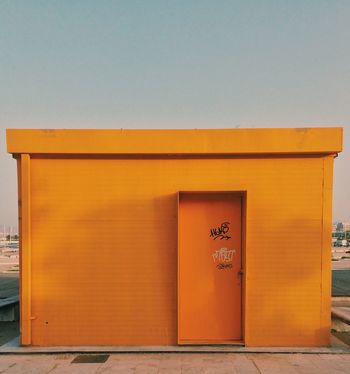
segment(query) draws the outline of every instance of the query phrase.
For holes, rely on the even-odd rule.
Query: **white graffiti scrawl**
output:
[[[227,262],[232,262],[233,256],[236,252],[234,249],[232,250],[227,249],[229,248],[223,247],[217,250],[212,254],[214,262],[220,262],[218,263]]]

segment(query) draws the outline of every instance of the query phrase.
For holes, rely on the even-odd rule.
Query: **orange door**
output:
[[[211,193],[205,193],[179,192],[179,270],[178,274],[179,322],[179,344],[200,344],[211,343],[222,344],[236,342],[242,340],[241,315],[241,235],[242,227],[241,220],[242,196],[234,193],[219,192]]]

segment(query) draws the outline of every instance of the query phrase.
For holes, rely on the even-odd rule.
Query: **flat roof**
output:
[[[148,154],[152,155],[167,154],[179,155],[184,154],[204,154],[213,155],[217,154],[234,155],[274,154],[334,154],[342,151],[342,127],[337,127],[321,128],[281,128],[223,129],[156,130],[90,129],[7,129],[7,152],[14,154],[106,154]]]

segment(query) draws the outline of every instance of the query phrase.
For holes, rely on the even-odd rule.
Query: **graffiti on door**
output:
[[[231,250],[225,247],[223,247],[213,252],[212,255],[214,263],[217,263],[216,267],[220,270],[231,268],[232,268],[232,263],[233,257],[236,252],[236,250],[232,249]]]
[[[210,233],[209,236],[215,240],[219,238],[221,240],[228,240],[231,238],[228,234],[228,233],[230,229],[229,224],[230,226],[230,222],[226,221],[224,222],[218,226],[210,229]]]

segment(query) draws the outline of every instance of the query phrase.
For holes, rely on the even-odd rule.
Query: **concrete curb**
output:
[[[332,347],[261,347],[223,346],[133,346],[66,346],[44,347],[20,347],[18,344],[18,338],[14,339],[8,343],[0,347],[0,354],[72,354],[113,353],[117,354],[130,353],[140,354],[153,353],[194,353],[258,353],[281,354],[294,354],[298,353],[309,354],[350,354],[350,347],[332,335]]]
[[[332,317],[335,318],[336,318],[349,325],[350,325],[350,312],[346,309],[349,309],[350,310],[349,308],[336,307],[332,307],[331,309]]]

